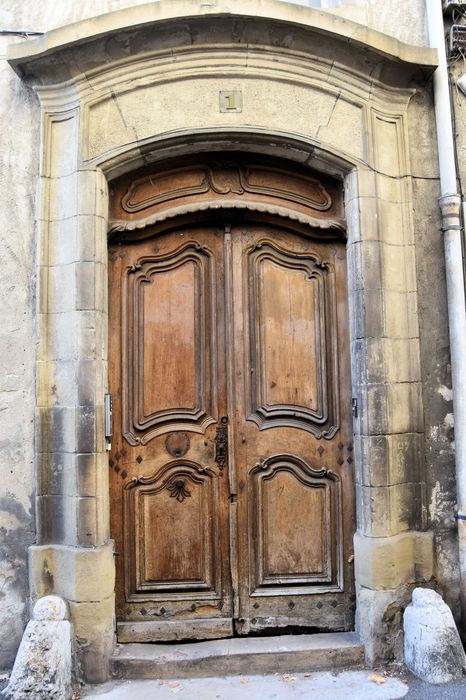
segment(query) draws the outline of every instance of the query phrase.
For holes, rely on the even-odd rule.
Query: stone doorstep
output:
[[[118,645],[111,659],[111,672],[113,677],[124,679],[139,679],[198,678],[222,675],[246,675],[279,672],[303,672],[360,666],[364,664],[364,648],[354,632],[339,633],[321,633],[309,635],[289,635],[272,637],[223,639],[212,641],[170,644],[131,643]]]

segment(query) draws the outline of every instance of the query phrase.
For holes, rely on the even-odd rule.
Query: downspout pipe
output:
[[[466,635],[466,314],[461,221],[461,198],[458,191],[448,72],[445,47],[444,26],[441,0],[426,0],[426,8],[430,46],[437,49],[439,64],[433,76],[433,82],[441,193],[439,203],[441,212],[444,243],[451,364],[454,420],[457,504],[457,520],[459,544],[460,596],[462,616],[462,633]]]

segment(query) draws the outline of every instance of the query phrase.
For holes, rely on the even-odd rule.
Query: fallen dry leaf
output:
[[[282,676],[283,680],[287,682],[293,682],[297,679],[296,678],[288,673],[284,673]]]
[[[379,675],[375,674],[372,674],[368,676],[368,678],[369,680],[379,685],[385,683],[385,678]]]
[[[240,683],[245,685],[249,683],[249,678],[245,677],[243,677],[240,679]]]
[[[71,700],[80,700],[81,697],[79,692],[78,691],[74,691],[76,692],[73,692]]]

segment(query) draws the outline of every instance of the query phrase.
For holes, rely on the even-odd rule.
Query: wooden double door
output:
[[[114,432],[110,457],[112,534],[116,542],[118,635],[121,642],[211,638],[276,630],[349,629],[353,628],[352,539],[354,528],[353,462],[345,248],[344,242],[326,242],[322,233],[303,235],[272,224],[248,223],[233,225],[215,224],[189,225],[136,242],[114,246],[110,261],[110,379],[114,410]]]

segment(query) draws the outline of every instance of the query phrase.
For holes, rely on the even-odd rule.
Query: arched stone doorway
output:
[[[220,0],[214,7],[169,1],[106,16],[103,24],[84,23],[78,28],[58,30],[46,40],[13,49],[10,62],[40,96],[42,123],[38,248],[37,455],[37,545],[30,548],[31,598],[55,592],[69,602],[80,658],[89,681],[105,678],[114,643],[114,553],[109,528],[108,478],[109,460],[103,427],[108,361],[107,247],[109,192],[118,176],[174,157],[228,150],[279,156],[344,182],[352,377],[356,413],[354,423],[357,529],[355,537],[356,623],[369,662],[396,657],[400,635],[385,632],[392,619],[399,620],[412,583],[430,579],[433,570],[432,533],[426,530],[422,462],[423,419],[420,375],[412,177],[424,171],[426,161],[419,157],[415,129],[426,122],[424,104],[411,98],[425,92],[424,79],[436,61],[430,50],[411,47],[367,29],[362,37],[354,23],[270,0],[238,3],[238,15]],[[222,111],[224,95],[240,92],[243,105],[233,99],[233,110]],[[295,474],[304,473],[295,459]]]

